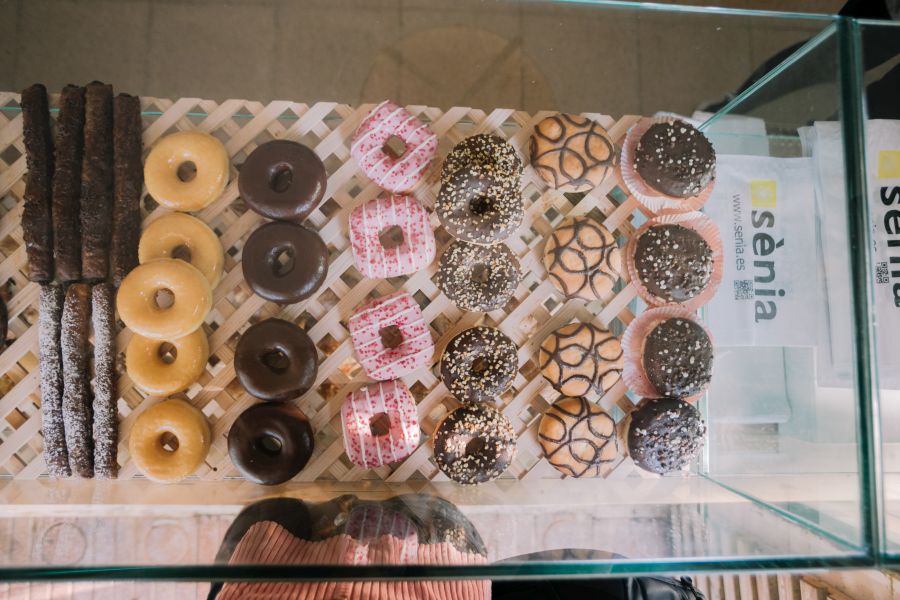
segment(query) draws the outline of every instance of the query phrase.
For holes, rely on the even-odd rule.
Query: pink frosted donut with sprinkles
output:
[[[370,469],[397,462],[409,456],[418,447],[420,432],[416,403],[406,385],[401,381],[388,381],[371,384],[351,393],[343,403],[341,409],[345,450],[350,461],[357,466]]]
[[[349,235],[354,263],[363,276],[375,279],[393,277],[416,272],[428,266],[434,259],[436,252],[435,236],[431,228],[429,215],[419,202],[407,195],[383,195],[355,208],[350,215]]]
[[[425,322],[419,305],[409,293],[401,291],[374,300],[361,306],[350,318],[348,324],[352,343],[362,366],[368,376],[377,381],[385,381],[398,378],[430,363],[434,350],[434,345],[429,327]]]
[[[404,192],[413,188],[435,155],[438,139],[428,126],[403,108],[389,101],[384,101],[373,109],[356,130],[352,138],[351,155],[365,174],[381,188],[394,192]],[[395,137],[402,147],[399,152],[388,142]]]

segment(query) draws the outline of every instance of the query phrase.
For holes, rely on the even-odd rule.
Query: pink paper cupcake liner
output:
[[[674,305],[683,307],[690,310],[696,310],[710,301],[716,292],[723,276],[724,266],[723,248],[718,227],[708,216],[698,212],[672,213],[662,214],[650,219],[637,229],[626,244],[624,261],[626,270],[640,297],[651,307]],[[679,225],[696,231],[708,244],[712,252],[712,272],[707,287],[696,296],[684,302],[678,303],[664,300],[653,295],[640,280],[634,258],[638,238],[651,227],[657,225]]]
[[[624,366],[622,374],[622,379],[631,391],[642,398],[660,398],[665,396],[658,392],[649,380],[643,366],[643,349],[646,338],[660,322],[673,318],[681,318],[692,321],[700,325],[712,342],[712,337],[709,331],[699,320],[695,312],[682,307],[670,305],[664,307],[649,309],[638,316],[630,323],[623,336],[621,342],[623,352]],[[703,395],[703,389],[696,394],[682,399],[689,402],[695,401]]]
[[[658,214],[664,211],[685,212],[699,210],[709,198],[714,186],[715,176],[698,195],[682,198],[667,195],[654,189],[643,180],[633,167],[635,151],[637,145],[644,133],[653,125],[659,123],[670,123],[678,120],[672,117],[656,117],[641,119],[628,130],[623,143],[620,158],[620,169],[623,182],[633,196],[650,211]]]

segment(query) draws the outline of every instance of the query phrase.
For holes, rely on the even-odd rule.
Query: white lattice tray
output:
[[[225,250],[225,275],[214,292],[214,306],[205,324],[212,353],[205,374],[187,393],[191,402],[203,410],[212,424],[213,442],[209,457],[194,477],[207,481],[239,476],[228,458],[226,435],[235,417],[256,401],[242,390],[233,370],[233,352],[240,335],[252,322],[275,316],[298,323],[306,329],[319,348],[321,362],[315,387],[296,402],[316,430],[316,449],[311,461],[294,481],[356,481],[370,478],[392,482],[422,480],[447,481],[433,462],[429,437],[441,415],[457,406],[433,369],[421,369],[403,378],[417,400],[423,434],[421,446],[403,462],[371,471],[352,466],[343,451],[339,408],[345,395],[368,381],[355,358],[346,323],[353,310],[367,299],[405,288],[418,300],[436,341],[435,361],[453,334],[482,322],[502,329],[518,346],[520,367],[512,388],[500,399],[519,436],[517,457],[504,478],[558,478],[562,476],[543,459],[536,435],[541,414],[558,395],[542,377],[537,367],[538,345],[549,332],[572,320],[595,321],[620,333],[634,316],[629,308],[636,293],[625,281],[610,298],[587,305],[578,300],[566,301],[547,279],[541,259],[545,238],[564,216],[591,213],[623,242],[633,231],[640,205],[625,192],[618,173],[584,196],[552,191],[527,164],[521,181],[526,213],[522,227],[506,242],[519,258],[525,277],[506,309],[485,314],[461,312],[434,284],[437,262],[412,276],[385,280],[362,279],[353,264],[347,233],[349,212],[382,191],[363,175],[349,155],[350,136],[372,107],[321,102],[313,105],[282,101],[265,104],[244,100],[212,101],[188,98],[175,101],[142,97],[145,152],[159,137],[176,130],[202,129],[221,139],[232,159],[232,178],[222,197],[196,215],[215,229]],[[273,138],[288,138],[311,146],[324,161],[329,175],[326,199],[305,223],[318,231],[329,247],[330,259],[327,280],[314,298],[282,308],[253,294],[244,281],[240,264],[242,244],[263,219],[245,207],[238,194],[237,169],[254,147]],[[25,160],[17,93],[0,93],[0,279],[9,310],[11,343],[0,357],[0,475],[22,480],[39,478],[46,472],[41,450],[37,325],[38,286],[25,278],[26,261],[21,226]],[[492,132],[507,138],[525,157],[533,125],[551,113],[530,114],[503,108],[489,112],[457,106],[448,110],[410,105],[407,110],[430,124],[439,137],[438,158],[412,193],[429,209],[434,205],[442,157],[459,141],[478,132]],[[122,354],[131,333],[122,329],[117,339],[119,351],[120,479],[138,475],[128,455],[128,435],[134,418],[150,404],[124,372]],[[606,127],[617,144],[637,118],[585,114]],[[626,412],[633,406],[621,381],[600,402],[609,409],[616,405]],[[146,224],[164,213],[146,195],[142,207]],[[432,213],[440,253],[451,240]],[[635,471],[626,458],[609,476],[620,477]]]

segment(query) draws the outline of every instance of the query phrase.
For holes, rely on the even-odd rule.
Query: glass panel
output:
[[[0,359],[8,384],[0,400],[7,421],[0,434],[0,546],[0,566],[16,577],[60,575],[96,567],[89,576],[168,577],[277,577],[559,575],[862,564],[870,538],[862,514],[869,499],[861,493],[851,292],[836,26],[830,18],[727,11],[703,12],[610,4],[376,2],[362,6],[284,3],[271,15],[275,28],[268,37],[249,33],[267,25],[237,6],[155,4],[149,32],[149,76],[139,82],[110,63],[109,78],[144,95],[145,142],[179,129],[207,129],[224,141],[235,168],[262,142],[286,136],[317,149],[330,177],[328,196],[305,222],[326,240],[333,276],[311,302],[282,307],[259,300],[241,279],[243,245],[260,219],[240,200],[235,180],[224,193],[232,197],[197,214],[218,233],[226,254],[226,275],[206,324],[213,358],[187,397],[210,421],[214,440],[210,456],[189,480],[168,486],[144,480],[129,456],[127,439],[135,418],[157,401],[126,382],[120,405],[122,474],[117,482],[50,481],[42,472],[38,397],[30,388],[36,381],[35,287],[25,281],[18,221],[25,169],[17,100],[6,94],[0,114],[0,227],[19,262],[9,270],[13,342]],[[589,214],[615,231],[621,246],[650,215],[628,194],[619,174],[590,194],[553,192],[527,165],[522,194],[529,223],[507,242],[523,266],[523,283],[508,307],[483,316],[458,310],[436,288],[435,266],[410,277],[366,281],[355,268],[346,235],[349,212],[380,192],[350,161],[349,138],[369,109],[359,105],[388,97],[401,102],[440,132],[439,158],[465,136],[488,130],[507,137],[524,157],[539,111],[583,112],[605,125],[618,146],[638,116],[670,111],[695,120],[714,143],[719,157],[716,188],[705,210],[718,222],[724,241],[734,244],[733,185],[757,168],[745,243],[748,277],[722,282],[716,303],[701,314],[717,341],[715,374],[708,394],[698,402],[710,430],[703,457],[686,472],[657,478],[623,459],[597,479],[563,480],[544,458],[536,436],[541,416],[558,395],[541,375],[536,349],[552,330],[570,321],[596,321],[618,334],[647,307],[624,281],[617,284],[609,301],[566,300],[549,283],[541,262],[545,239],[566,215]],[[519,346],[520,365],[511,388],[497,400],[518,435],[518,455],[499,481],[470,488],[451,484],[432,459],[431,437],[444,414],[458,406],[441,383],[438,365],[403,377],[418,405],[423,441],[409,460],[371,470],[355,467],[343,452],[341,402],[368,381],[353,352],[346,320],[361,302],[402,288],[414,293],[428,320],[439,352],[455,333],[478,323],[497,326]],[[295,402],[312,421],[317,445],[309,464],[293,481],[268,489],[243,480],[229,458],[226,435],[237,416],[254,402],[231,373],[236,343],[249,323],[272,316],[288,319],[306,328],[319,349],[319,376],[313,390]],[[70,71],[23,53],[11,89],[42,78],[52,91],[72,79],[91,79],[79,54]],[[598,402],[615,418],[620,436],[638,397],[621,383]],[[439,162],[414,193],[429,208],[439,188]],[[402,565],[409,571],[328,571],[314,566]],[[215,56],[188,53],[187,36],[208,35]],[[778,266],[756,265],[750,255],[758,245],[780,255]],[[42,15],[96,28],[81,12]],[[245,97],[250,101],[158,100],[165,97]],[[753,227],[783,232],[758,242],[750,235]],[[789,222],[771,226],[753,202]],[[747,322],[747,313],[775,323],[764,331]],[[245,44],[245,39],[273,39],[273,48]],[[145,217],[162,210],[147,196]],[[450,243],[449,235],[438,229],[439,249]],[[795,249],[788,233],[809,244]],[[260,104],[274,97],[295,101]],[[794,195],[798,180],[810,183]]]
[[[709,476],[734,490],[769,503],[807,524],[855,545],[864,543],[864,499],[860,497],[859,407],[855,384],[853,293],[849,248],[845,160],[841,129],[840,66],[837,59],[838,36],[830,29],[802,48],[751,91],[705,123],[704,128],[720,150],[718,187],[706,208],[722,227],[727,259],[734,261],[724,280],[725,294],[718,295],[706,309],[713,333],[720,341],[716,376],[707,398],[710,422]],[[742,293],[752,279],[753,293]]]
[[[900,194],[900,164],[894,161],[900,157],[900,104],[898,94],[900,43],[900,27],[890,22],[860,21],[857,42],[860,53],[859,60],[864,71],[862,100],[866,113],[865,144],[866,205],[868,210],[870,236],[868,240],[870,300],[874,316],[873,336],[876,350],[877,384],[875,391],[879,399],[882,470],[883,516],[883,547],[892,562],[900,560],[900,414],[897,409],[900,398],[900,356],[896,355],[895,333],[900,325],[898,320],[895,283],[900,275],[893,264],[898,261],[895,251],[897,226],[893,219],[900,215],[893,207]]]

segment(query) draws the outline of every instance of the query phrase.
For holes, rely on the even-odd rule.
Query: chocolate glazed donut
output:
[[[248,157],[241,167],[239,177],[239,190],[241,196],[249,207],[262,216],[278,220],[303,220],[320,204],[325,192],[328,177],[324,165],[315,152],[306,146],[289,140],[275,140],[260,145]]]
[[[251,234],[244,246],[242,257],[243,276],[255,293],[264,298],[280,304],[290,304],[309,297],[321,286],[325,279],[328,267],[328,249],[318,234],[295,223],[283,222],[270,222],[260,227]]]
[[[297,398],[310,389],[317,375],[317,351],[313,342],[304,330],[291,322],[272,318],[253,325],[242,335],[235,350],[234,365],[238,379],[247,392],[256,398],[272,401],[284,401]]]
[[[310,423],[300,410],[288,403],[264,403],[252,406],[238,416],[228,433],[228,447],[231,460],[234,465],[246,479],[262,485],[275,485],[289,480],[302,470],[311,457],[314,446],[314,435]]]

